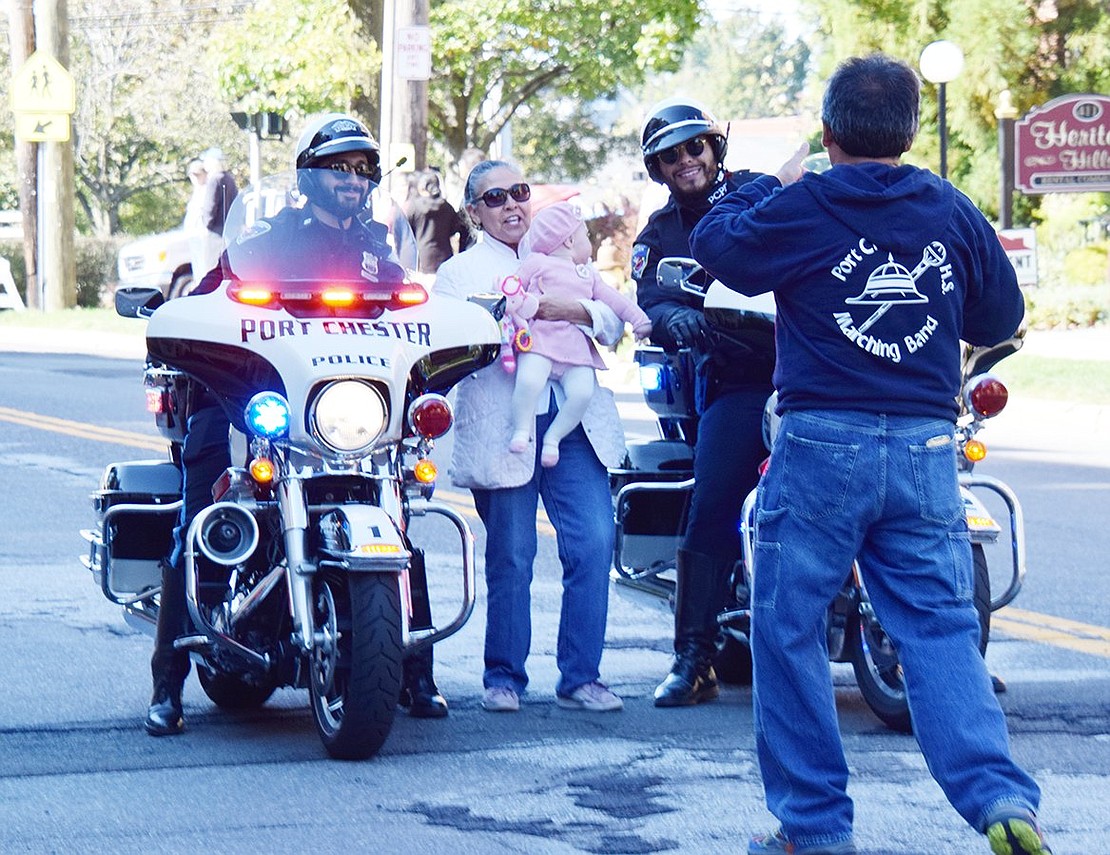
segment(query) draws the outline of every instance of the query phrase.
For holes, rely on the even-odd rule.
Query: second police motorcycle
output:
[[[180,458],[185,425],[199,387],[211,390],[233,424],[232,465],[212,488],[214,502],[196,517],[185,536],[186,594],[191,631],[174,644],[194,660],[202,689],[217,706],[236,709],[259,707],[281,686],[306,689],[316,728],[328,755],[355,760],[377,753],[390,731],[401,687],[401,659],[458,631],[470,616],[475,600],[475,540],[464,517],[432,496],[437,472],[429,456],[435,440],[450,429],[454,415],[445,395],[457,381],[495,360],[501,343],[498,322],[483,306],[431,294],[408,274],[417,269],[414,240],[399,206],[375,187],[359,220],[381,241],[381,254],[363,252],[361,269],[348,276],[329,269],[309,246],[281,246],[281,264],[252,257],[250,234],[284,208],[304,206],[305,170],[270,177],[236,197],[225,232],[230,273],[214,292],[164,302],[157,289],[120,290],[116,309],[125,316],[148,317],[145,395],[169,450],[163,458],[118,462],[108,467],[93,498],[97,517],[86,561],[106,598],[122,607],[127,622],[153,635],[160,603],[160,560],[169,553],[181,501]],[[427,569],[410,527],[415,517],[444,516],[457,532],[455,562]],[[457,592],[457,610],[437,627],[430,618],[428,574]]]
[[[645,401],[656,416],[659,438],[630,442],[624,467],[609,471],[615,498],[615,549],[612,576],[614,582],[674,602],[676,552],[682,540],[686,510],[693,487],[693,455],[698,419],[694,404],[695,365],[706,353],[691,346],[672,352],[646,344],[635,351]],[[1026,572],[1023,516],[1017,496],[1005,483],[975,471],[975,464],[986,455],[986,446],[975,436],[987,421],[1004,408],[1008,390],[989,369],[1022,346],[1022,332],[995,347],[964,347],[957,430],[960,492],[971,537],[974,568],[974,600],[980,623],[980,651],[986,653],[992,612],[1010,603],[1019,593]],[[845,569],[845,582],[827,611],[826,634],[830,661],[850,663],[863,698],[876,716],[893,729],[909,733],[912,723],[896,649],[871,608],[865,582],[866,571],[856,563]],[[702,297],[705,316],[714,336],[723,336],[769,353],[774,347],[774,298],[770,293],[748,298],[712,280],[693,259],[673,257],[658,262],[658,280],[662,288],[686,291]],[[732,599],[717,616],[721,632],[715,667],[723,681],[743,684],[751,681],[750,594],[753,572],[755,490],[751,491],[737,515],[743,557],[734,566],[730,587]],[[992,594],[986,547],[1001,542],[1010,564],[1003,589]],[[764,413],[764,441],[769,450],[777,427],[773,394]],[[1007,515],[1002,528],[976,493],[991,493]],[[881,302],[882,277],[876,277],[870,296]],[[901,270],[887,271],[897,277]]]

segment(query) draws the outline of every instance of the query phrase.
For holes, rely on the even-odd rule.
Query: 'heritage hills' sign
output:
[[[1061,96],[1031,111],[1015,125],[1015,186],[1026,193],[1110,191],[1110,97],[1091,94]]]

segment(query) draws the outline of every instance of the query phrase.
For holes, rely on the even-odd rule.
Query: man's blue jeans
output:
[[[558,631],[556,659],[560,677],[555,691],[564,697],[582,685],[598,679],[607,617],[608,575],[613,553],[614,526],[608,476],[580,425],[561,441],[558,465],[544,469],[537,458],[532,479],[521,487],[473,491],[476,507],[486,529],[485,568],[487,599],[484,687],[502,686],[522,694],[528,682],[525,665],[531,642],[531,610],[530,589],[537,546],[537,509],[540,496],[557,535],[557,548],[563,571],[563,592]],[[538,417],[535,436],[543,436],[553,413]]]
[[[857,555],[874,610],[896,647],[903,668],[915,734],[933,777],[965,820],[981,832],[988,813],[1004,804],[1037,810],[1039,787],[1011,760],[1006,723],[978,648],[979,628],[974,606],[970,543],[958,490],[953,425],[945,420],[844,411],[810,410],[786,413],[758,494],[753,600],[754,705],[757,747],[768,806],[794,844],[811,846],[847,840],[852,834],[853,805],[846,793],[848,769],[843,755],[827,657],[825,612]]]

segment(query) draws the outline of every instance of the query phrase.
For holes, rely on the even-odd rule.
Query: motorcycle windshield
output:
[[[296,316],[319,316],[341,311],[346,315],[373,315],[424,300],[427,296],[409,273],[418,269],[417,245],[402,208],[377,185],[355,174],[324,169],[304,169],[270,176],[239,194],[228,212],[224,231],[225,253],[221,265],[222,279],[229,282],[229,296],[244,303],[283,309]]]

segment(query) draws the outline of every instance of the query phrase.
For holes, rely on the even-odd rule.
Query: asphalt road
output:
[[[544,527],[534,589],[532,684],[518,715],[491,715],[479,709],[484,593],[468,626],[437,648],[437,678],[452,706],[448,719],[431,722],[399,717],[381,755],[363,764],[329,761],[316,740],[303,692],[283,691],[262,710],[237,717],[215,709],[191,679],[185,696],[190,733],[176,739],[150,740],[139,725],[148,697],[149,639],[127,628],[75,558],[85,546],[75,532],[93,521],[87,498],[106,462],[155,455],[146,445],[155,434],[143,414],[138,360],[0,353],[0,683],[0,852],[288,852],[321,849],[357,852],[614,853],[742,851],[748,834],[774,825],[763,805],[753,749],[749,690],[730,686],[718,702],[693,709],[655,710],[650,692],[669,664],[669,615],[661,603],[613,587],[603,675],[627,701],[620,714],[593,715],[563,711],[554,706],[554,623],[559,609],[555,542]],[[1044,787],[1043,819],[1058,855],[1110,852],[1110,672],[1110,576],[1105,571],[1110,542],[1110,457],[1102,446],[1110,432],[1101,409],[1016,402],[984,436],[992,450],[982,469],[1013,484],[1025,504],[1031,574],[1014,607],[997,615],[987,663],[1010,687],[1000,700],[1008,715],[1015,754]],[[864,706],[846,666],[836,666],[834,677],[857,810],[857,841],[867,855],[987,852],[985,843],[955,815],[930,777],[912,739],[883,729]],[[442,532],[427,530],[430,564],[446,570],[434,593],[447,601],[454,561]],[[634,394],[622,393],[622,408],[633,431],[647,428]],[[444,498],[467,509],[467,495],[444,489]]]

